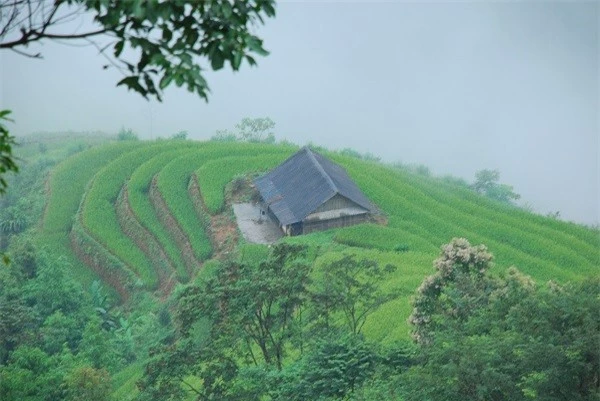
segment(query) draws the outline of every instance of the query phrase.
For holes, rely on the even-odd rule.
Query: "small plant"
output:
[[[188,132],[184,130],[183,130],[176,133],[171,136],[171,139],[178,140],[186,140],[188,135]]]
[[[131,129],[130,128],[126,129],[122,127],[117,135],[117,140],[122,141],[139,140],[139,139],[136,133]]]
[[[394,251],[400,253],[409,251],[409,245],[405,243],[399,243],[394,247]]]

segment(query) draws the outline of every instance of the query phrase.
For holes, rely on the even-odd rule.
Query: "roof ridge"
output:
[[[330,187],[335,193],[339,193],[339,190],[331,178],[327,173],[323,167],[316,158],[315,155],[311,149],[307,146],[305,148],[309,157],[311,161],[326,180]]]

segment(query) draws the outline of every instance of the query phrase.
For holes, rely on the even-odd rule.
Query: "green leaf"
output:
[[[114,55],[117,59],[120,55],[124,47],[124,40],[120,40],[122,41],[117,42],[114,47]]]
[[[179,55],[179,56],[181,60],[184,64],[191,65],[193,64],[193,60],[190,54],[188,53],[183,53]]]
[[[225,18],[228,19],[232,16],[232,8],[228,1],[226,1],[222,3],[222,11]]]
[[[231,63],[234,70],[238,70],[240,67],[243,57],[243,52],[239,51],[233,54],[233,58]]]
[[[117,86],[125,85],[128,89],[131,89],[141,94],[145,97],[147,94],[147,90],[146,90],[140,85],[139,80],[139,76],[130,76],[123,79],[117,83]]]
[[[162,90],[166,88],[172,81],[174,77],[173,74],[169,73],[165,73],[165,74],[161,79],[159,84],[159,88]]]
[[[172,31],[167,27],[165,26],[163,29],[162,36],[163,40],[167,42],[168,42],[172,39],[173,35]]]
[[[261,40],[254,36],[249,36],[246,40],[246,44],[249,50],[253,52],[262,56],[266,56],[270,53],[262,47],[262,40]]]
[[[184,84],[185,80],[185,79],[182,73],[175,73],[174,76],[175,82],[178,87],[180,87]]]
[[[256,66],[257,64],[255,60],[252,56],[248,55],[246,55],[246,59],[248,63],[252,66]]]
[[[140,59],[137,66],[138,71],[140,71],[144,69],[147,65],[150,60],[149,54],[145,52],[144,51],[141,55]]]
[[[216,49],[213,54],[211,58],[211,66],[213,70],[219,70],[223,67],[224,63],[224,60],[223,55],[220,50]]]
[[[190,46],[192,46],[198,41],[199,35],[197,30],[191,30],[186,39],[187,44]]]

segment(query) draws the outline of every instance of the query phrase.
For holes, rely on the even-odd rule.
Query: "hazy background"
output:
[[[93,47],[72,47],[49,42],[40,47],[45,60],[31,60],[7,51],[0,52],[1,79],[0,106],[13,109],[13,133],[23,135],[38,131],[103,131],[115,133],[124,125],[146,138],[166,137],[183,129],[194,139],[207,139],[218,129],[231,128],[243,117],[271,117],[276,123],[276,137],[302,144],[310,142],[332,148],[349,147],[381,156],[383,160],[425,164],[437,175],[453,174],[472,181],[475,171],[485,168],[499,169],[503,183],[511,184],[519,194],[539,212],[560,211],[562,218],[591,224],[599,221],[599,92],[599,2],[452,2],[434,3],[298,2],[279,4],[277,17],[259,30],[271,55],[259,60],[258,68],[245,68],[239,73],[224,71],[206,74],[213,93],[208,104],[180,88],[168,88],[163,103],[151,102],[114,85],[121,77],[114,71],[101,69],[106,62]]]

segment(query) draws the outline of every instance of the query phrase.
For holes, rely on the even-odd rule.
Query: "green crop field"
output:
[[[154,236],[165,251],[170,260],[174,265],[180,281],[185,281],[189,278],[179,250],[176,243],[165,228],[161,223],[151,202],[148,196],[152,179],[164,166],[172,160],[187,153],[197,151],[194,149],[190,150],[188,144],[182,149],[166,151],[150,159],[138,167],[133,173],[127,185],[130,207],[141,225],[147,229]]]
[[[237,175],[255,172],[265,172],[274,167],[291,155],[292,151],[283,151],[272,155],[264,154],[260,156],[233,156],[214,160],[206,162],[202,167],[197,170],[196,175],[199,184],[202,190],[202,194],[206,207],[211,214],[216,214],[222,211],[224,204],[224,188]]]
[[[269,154],[280,151],[280,148],[270,145],[208,142],[202,148],[192,154],[178,157],[169,163],[158,173],[157,186],[172,214],[190,241],[196,257],[200,261],[206,260],[212,254],[212,247],[206,231],[208,216],[199,216],[192,201],[188,195],[188,189],[192,175],[197,170],[210,161],[226,158],[236,154],[247,156],[258,155],[265,157]]]
[[[71,251],[68,236],[87,185],[97,171],[110,161],[135,148],[133,143],[114,143],[75,154],[54,168],[50,177],[48,186],[50,189],[41,228],[40,242],[52,252],[67,257],[71,263],[77,276],[88,285],[95,276],[90,270],[84,268]]]
[[[381,212],[385,225],[371,223],[281,240],[308,245],[318,267],[348,252],[363,258],[396,265],[397,269],[384,284],[399,295],[376,310],[365,326],[365,334],[379,341],[390,342],[407,337],[409,329],[406,320],[410,312],[410,298],[425,276],[433,273],[432,262],[437,257],[440,246],[455,237],[465,237],[473,244],[486,244],[495,257],[495,272],[499,273],[513,265],[539,282],[572,280],[579,281],[598,274],[600,265],[599,233],[583,226],[548,218],[487,199],[452,181],[419,175],[378,163],[330,153],[330,157],[342,165]],[[182,256],[181,243],[174,238],[148,195],[153,181],[169,215],[184,235],[198,264],[209,260],[213,251],[208,226],[211,216],[225,211],[225,188],[236,176],[270,170],[298,149],[290,146],[244,143],[160,141],[110,144],[81,152],[69,158],[54,169],[49,183],[50,193],[42,227],[42,239],[46,243],[69,254],[69,234],[79,207],[82,227],[107,254],[118,259],[150,289],[156,288],[158,279],[151,260],[121,229],[115,211],[115,202],[120,191],[125,186],[132,215],[156,240],[174,268],[178,281],[187,281],[197,270],[189,271]],[[254,261],[266,256],[267,247],[242,242],[236,254],[243,260]],[[190,197],[190,180],[195,176],[208,214],[194,206],[198,200]]]
[[[166,144],[159,143],[150,145],[140,144],[138,149],[123,155],[106,166],[96,174],[82,204],[82,221],[84,226],[92,236],[135,272],[149,288],[155,289],[158,284],[158,273],[151,267],[152,263],[130,238],[122,232],[115,212],[114,204],[121,188],[129,178],[137,166],[160,153],[170,149]]]

